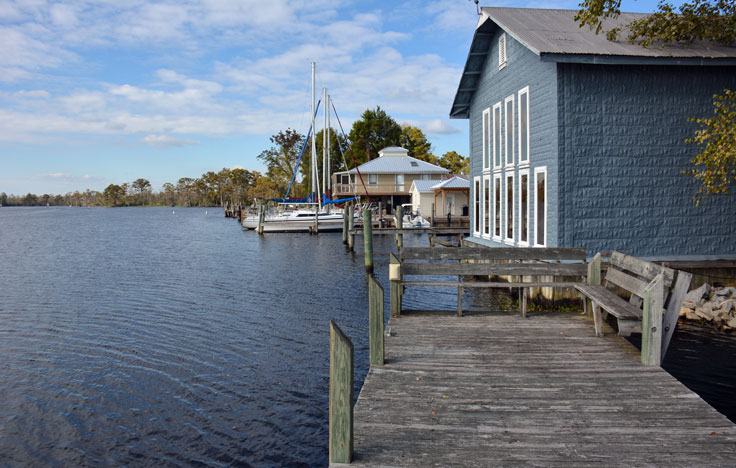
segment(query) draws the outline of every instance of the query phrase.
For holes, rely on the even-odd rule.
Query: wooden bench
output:
[[[391,302],[391,315],[396,316],[401,314],[403,289],[408,286],[456,286],[458,290],[457,315],[462,316],[462,306],[463,288],[521,288],[520,310],[522,317],[526,316],[527,301],[529,288],[535,287],[572,288],[576,282],[572,281],[554,281],[548,280],[503,282],[499,281],[464,281],[464,276],[478,276],[491,277],[502,276],[521,277],[525,276],[540,277],[583,277],[587,276],[586,249],[580,248],[457,247],[438,248],[413,247],[401,248],[398,256],[391,254],[390,258]],[[457,276],[457,281],[405,280],[405,276],[429,276],[427,275]]]
[[[596,336],[602,336],[603,312],[615,316],[618,324],[619,335],[628,336],[632,333],[642,333],[642,363],[649,365],[660,365],[676,325],[683,299],[689,287],[692,275],[686,272],[679,271],[617,252],[612,252],[605,277],[601,278],[601,254],[597,254],[588,266],[587,282],[583,284],[578,283],[573,286],[583,297],[586,310],[593,315]],[[616,288],[628,298],[623,298],[616,292]],[[666,308],[664,316],[661,311]]]

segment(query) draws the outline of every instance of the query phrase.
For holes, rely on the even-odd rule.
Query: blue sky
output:
[[[109,184],[148,178],[156,191],[164,184],[225,167],[264,170],[256,156],[270,145],[269,136],[289,127],[306,134],[309,125],[310,61],[317,61],[317,87],[327,86],[346,131],[365,109],[380,106],[399,122],[419,126],[427,134],[437,155],[453,150],[468,156],[468,121],[447,118],[477,20],[474,2],[467,0],[408,1],[273,0],[263,1],[206,0],[151,1],[117,0],[58,2],[40,0],[0,1],[0,192],[17,194],[101,190]],[[502,6],[576,9],[578,1],[534,1],[481,2],[481,6]],[[623,11],[653,12],[657,1],[623,1]]]

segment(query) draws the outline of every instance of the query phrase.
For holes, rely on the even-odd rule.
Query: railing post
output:
[[[353,396],[354,374],[353,345],[351,341],[340,329],[334,321],[330,321],[330,373],[329,396],[329,463],[351,463],[353,450]]]
[[[661,362],[662,326],[662,315],[664,288],[663,285],[663,276],[661,273],[644,289],[642,324],[641,357],[642,364],[649,366],[659,366]]]
[[[384,363],[384,291],[373,275],[368,275],[369,287],[369,326],[370,366],[377,365],[382,366]]]
[[[390,283],[390,298],[391,316],[396,317],[400,316],[402,305],[402,294],[400,260],[392,253],[390,253],[389,275]]]
[[[372,227],[371,210],[363,210],[363,224],[364,254],[366,273],[373,273],[373,250]]]

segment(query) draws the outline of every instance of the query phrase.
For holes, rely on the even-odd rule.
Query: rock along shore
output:
[[[691,291],[685,296],[679,316],[689,320],[708,323],[725,330],[732,330],[736,329],[736,287],[713,287],[707,283],[696,289]]]

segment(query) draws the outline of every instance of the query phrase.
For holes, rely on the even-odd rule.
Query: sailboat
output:
[[[281,207],[300,206],[296,209],[285,209],[273,214],[265,214],[263,224],[263,232],[310,232],[315,230],[322,231],[340,231],[343,226],[343,215],[339,212],[326,211],[325,207],[331,204],[349,201],[353,199],[332,201],[322,195],[320,190],[318,165],[316,149],[316,137],[311,139],[312,194],[305,199],[295,200],[286,198],[275,200]],[[329,97],[325,88],[323,90],[325,105],[325,138],[323,148],[323,182],[322,187],[327,193],[326,184],[330,180],[329,173]],[[318,105],[315,101],[315,68],[316,64],[312,62],[312,76],[311,128],[307,136],[307,141],[312,133],[316,134],[315,125],[315,118]],[[247,229],[256,229],[259,223],[257,215],[250,215],[243,218],[242,226]],[[296,175],[298,163],[287,192],[287,196]],[[304,208],[311,205],[312,209]]]

